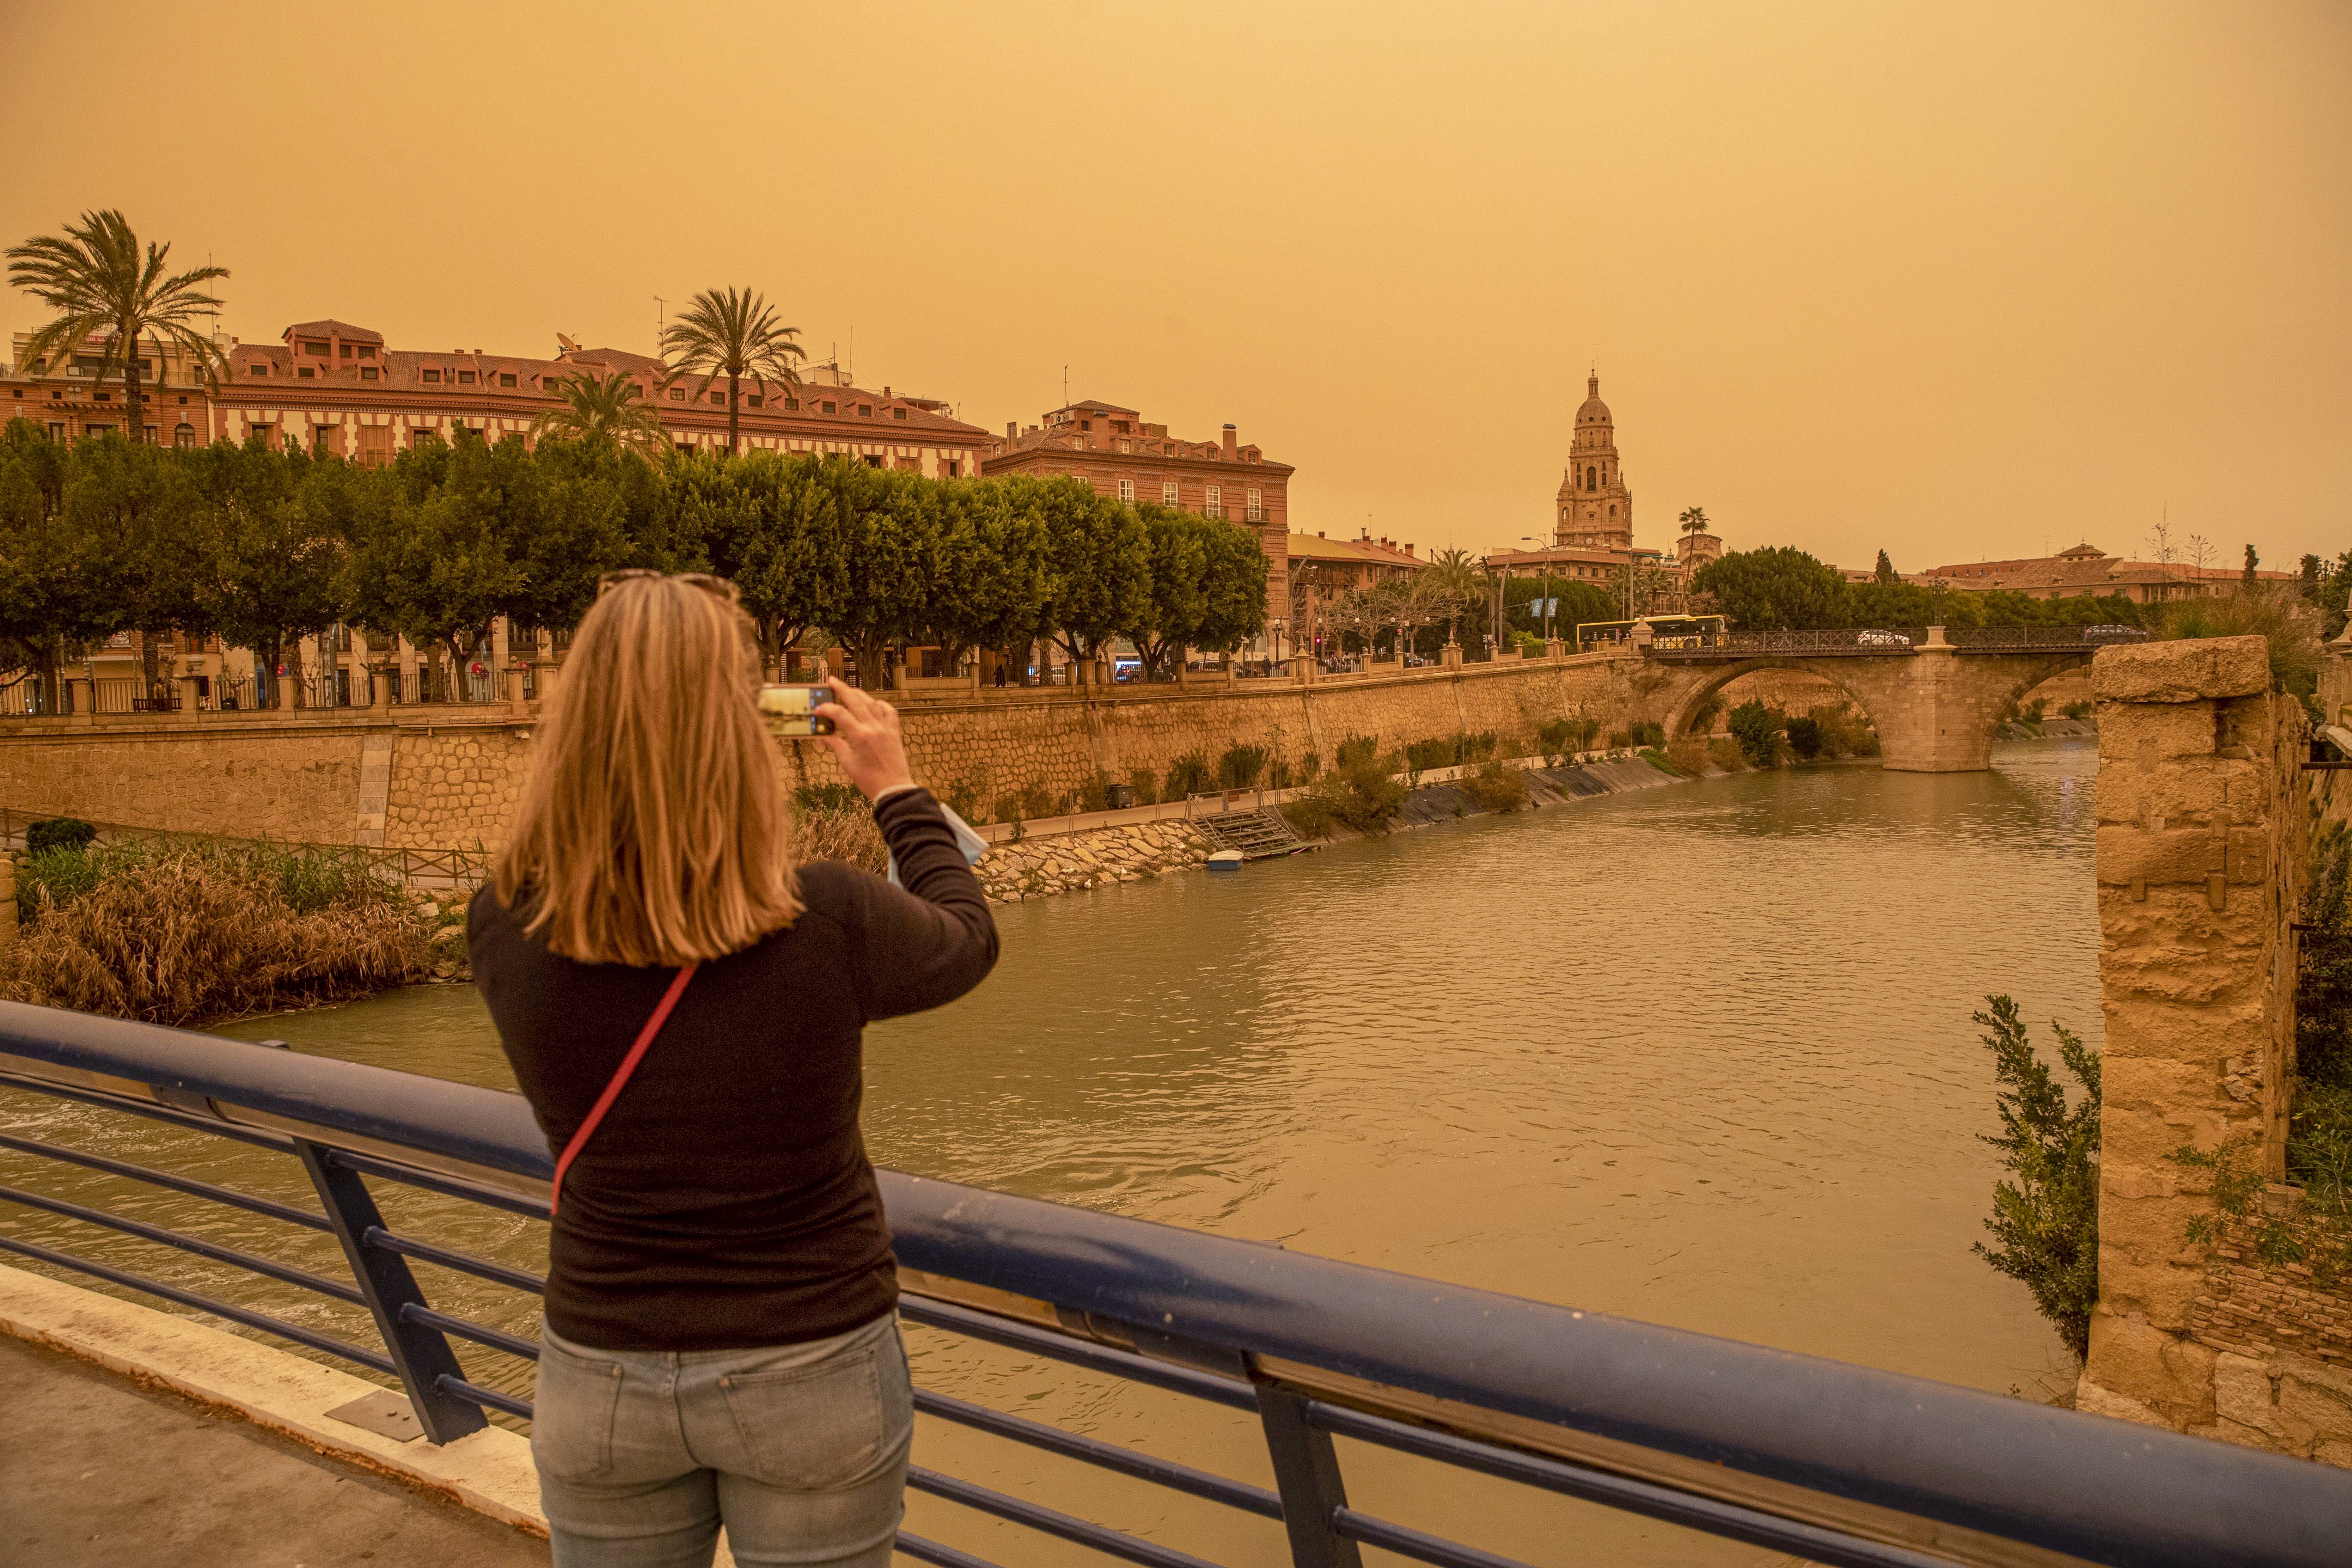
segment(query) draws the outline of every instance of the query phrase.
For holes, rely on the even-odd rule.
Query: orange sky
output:
[[[778,299],[820,358],[836,343],[865,382],[948,399],[991,430],[1077,395],[1116,399],[1199,439],[1226,421],[1296,468],[1293,528],[1489,547],[1545,531],[1589,363],[1615,413],[1642,543],[1670,542],[1680,509],[1702,503],[1733,548],[1787,542],[1856,565],[1884,544],[1904,569],[2091,542],[2137,555],[2161,512],[2233,559],[2250,539],[2273,567],[2352,542],[2352,6],[2335,3],[1889,4],[1108,6],[467,5],[47,7],[0,0],[0,55],[10,68],[0,235],[9,244],[107,205],[188,259],[228,264],[226,327],[249,341],[326,314],[377,328],[395,344],[551,354],[555,334],[647,351],[660,296],[747,282]],[[34,325],[34,303],[9,293],[0,329]]]

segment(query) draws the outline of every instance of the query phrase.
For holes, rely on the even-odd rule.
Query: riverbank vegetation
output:
[[[2097,1300],[2097,1184],[2101,1102],[2100,1059],[2069,1028],[2052,1021],[2061,1064],[2076,1087],[2073,1097],[2041,1057],[2013,1000],[2006,995],[1988,995],[1988,1008],[1972,1015],[1994,1059],[2001,1132],[1979,1136],[2000,1152],[2007,1176],[1995,1183],[1993,1214],[1984,1222],[1995,1243],[1972,1247],[1996,1269],[2021,1281],[2079,1363],[2087,1356],[2089,1321]]]
[[[349,999],[432,976],[436,942],[453,915],[355,854],[329,848],[202,841],[156,841],[108,846],[55,846],[26,857],[18,868],[19,930],[16,941],[0,950],[0,997],[177,1026],[194,1026],[256,1014]]]

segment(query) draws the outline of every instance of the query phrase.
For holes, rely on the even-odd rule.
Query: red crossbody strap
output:
[[[551,1218],[554,1216],[565,1172],[605,1115],[676,1006],[698,966],[689,963],[678,971],[602,1094],[560,1155],[555,1166],[551,1191]]]

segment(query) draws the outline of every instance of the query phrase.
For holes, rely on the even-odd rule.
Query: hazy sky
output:
[[[552,353],[555,334],[648,351],[659,296],[738,282],[767,290],[821,359],[836,343],[866,383],[947,399],[992,431],[1076,395],[1111,398],[1196,439],[1227,421],[1297,470],[1292,527],[1488,547],[1546,531],[1588,365],[1615,413],[1642,542],[1666,543],[1684,506],[1702,503],[1733,548],[1790,542],[1853,565],[1884,544],[1904,569],[2091,542],[2135,554],[2167,506],[2176,538],[2201,532],[2231,558],[2251,539],[2270,566],[2352,545],[2352,4],[1889,4],[1107,6],[703,5],[46,6],[0,0],[0,53],[10,81],[0,238],[11,243],[109,205],[186,259],[229,265],[227,329],[250,341],[327,314],[376,328],[398,345]],[[35,324],[33,301],[9,293],[0,329]]]

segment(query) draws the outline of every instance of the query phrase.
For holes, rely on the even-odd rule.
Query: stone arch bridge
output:
[[[1876,727],[1885,769],[1924,772],[1980,771],[1990,768],[1992,731],[2011,702],[2054,674],[2085,663],[2106,642],[2139,639],[2120,630],[2029,626],[1719,634],[1652,641],[1634,685],[1640,716],[1663,724],[1670,738],[1684,735],[1699,703],[1739,675],[1764,668],[1797,669],[1827,679],[1852,699]]]

